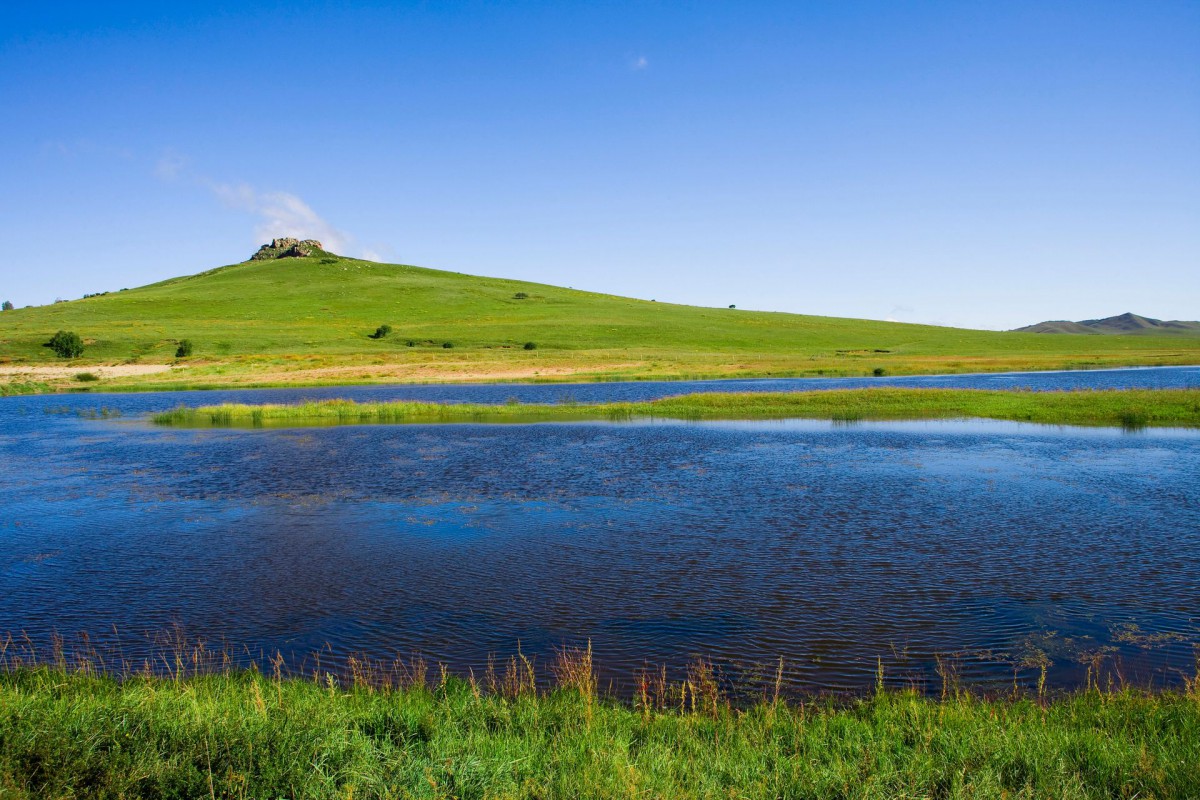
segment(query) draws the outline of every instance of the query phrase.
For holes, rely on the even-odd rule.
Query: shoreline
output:
[[[789,700],[766,686],[757,702],[743,707],[729,703],[712,671],[697,665],[683,682],[668,684],[649,674],[631,703],[613,700],[600,692],[588,653],[577,651],[556,662],[554,688],[539,691],[514,660],[512,673],[466,680],[430,670],[386,686],[373,686],[359,675],[342,678],[318,670],[306,678],[282,678],[249,671],[180,677],[133,676],[122,682],[62,666],[0,671],[0,793],[6,796],[367,797],[812,797],[1186,797],[1200,785],[1200,690],[1193,679],[1184,689],[1153,692],[1099,685],[1061,697],[1017,693],[1001,698],[979,697],[949,686],[939,698],[883,689],[850,701]]]
[[[482,384],[553,385],[663,382],[769,380],[876,379],[941,376],[1008,375],[1150,369],[1200,366],[1191,353],[1186,359],[1154,359],[1125,359],[1080,363],[1077,359],[1055,360],[1045,364],[1015,363],[1001,359],[984,359],[970,364],[970,357],[886,365],[881,375],[858,365],[839,364],[798,368],[792,366],[722,369],[707,365],[621,369],[597,369],[594,365],[552,366],[542,371],[513,371],[509,365],[497,365],[497,369],[461,372],[450,369],[426,369],[431,364],[344,364],[340,366],[272,370],[269,365],[241,364],[236,362],[136,364],[81,363],[76,365],[0,365],[0,396],[42,394],[213,391],[242,389],[311,388],[369,386]],[[333,369],[339,372],[335,377],[319,377]],[[90,374],[95,377],[81,380],[79,376]]]

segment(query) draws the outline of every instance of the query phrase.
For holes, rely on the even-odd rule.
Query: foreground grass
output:
[[[156,424],[187,426],[254,426],[320,424],[455,422],[520,422],[544,420],[593,420],[642,418],[717,419],[811,418],[840,420],[885,419],[986,418],[1056,424],[1118,426],[1200,426],[1200,389],[1056,392],[878,388],[872,389],[768,393],[711,393],[684,395],[651,401],[587,404],[448,404],[413,402],[359,403],[345,399],[289,404],[245,405],[229,404],[192,408],[182,407],[154,416]]]
[[[77,371],[98,365],[175,364],[171,373],[108,378],[92,386],[109,390],[444,381],[525,381],[710,378],[744,376],[863,376],[881,370],[891,375],[1200,364],[1200,335],[1086,336],[981,331],[853,319],[687,306],[508,280],[322,255],[310,258],[236,264],[139,288],[0,314],[0,364],[12,368],[64,365],[43,345],[56,330],[75,330],[87,343],[83,358],[69,364]],[[177,342],[185,338],[196,344],[193,357],[175,359]],[[368,338],[383,323],[395,329],[386,339]],[[80,388],[62,376],[51,379],[55,389]]]
[[[585,686],[495,695],[458,680],[386,690],[339,686],[337,680],[276,680],[249,671],[171,680],[135,676],[122,682],[47,667],[0,673],[0,795],[7,797],[382,797],[481,798],[731,797],[886,798],[927,797],[1184,798],[1200,793],[1200,694],[1090,691],[1053,700],[983,700],[965,694],[937,700],[910,693],[884,693],[849,703],[764,701],[745,709],[708,701],[667,708],[600,699]]]

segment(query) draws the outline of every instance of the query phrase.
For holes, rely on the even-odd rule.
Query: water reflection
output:
[[[811,420],[645,424],[425,425],[252,431],[155,429],[129,416],[179,402],[173,395],[103,397],[127,415],[118,421],[42,413],[65,398],[16,398],[0,402],[0,628],[31,634],[124,631],[127,656],[139,652],[139,633],[179,624],[192,634],[300,656],[327,645],[334,655],[361,651],[384,657],[416,651],[465,669],[520,646],[544,662],[557,645],[591,639],[608,678],[627,678],[646,662],[682,665],[695,653],[710,656],[743,681],[787,658],[789,681],[808,688],[865,688],[882,658],[891,680],[936,688],[946,672],[964,683],[999,687],[1035,677],[1044,662],[1053,686],[1077,684],[1096,654],[1120,660],[1127,679],[1178,680],[1200,639],[1200,434],[1191,431],[1054,428],[992,420],[835,424]]]

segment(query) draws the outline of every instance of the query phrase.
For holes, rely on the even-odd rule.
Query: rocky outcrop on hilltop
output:
[[[309,239],[305,240],[300,240],[293,238],[278,238],[263,246],[252,256],[250,260],[269,260],[283,258],[290,258],[305,257],[324,252],[321,242]]]

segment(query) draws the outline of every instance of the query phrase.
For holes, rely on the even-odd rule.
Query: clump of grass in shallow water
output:
[[[1150,423],[1151,415],[1147,412],[1140,409],[1128,409],[1118,412],[1117,416],[1122,427],[1128,430],[1138,430],[1146,427]]]
[[[273,425],[435,422],[514,422],[548,420],[594,420],[638,418],[705,419],[752,419],[811,418],[841,421],[962,418],[974,417],[1053,424],[1122,426],[1126,428],[1159,425],[1200,426],[1200,389],[1049,392],[878,388],[872,389],[768,393],[712,393],[685,395],[644,402],[528,404],[445,404],[404,401],[373,403],[334,400],[272,405],[224,405],[195,408],[180,407],[152,418],[162,425]]]

